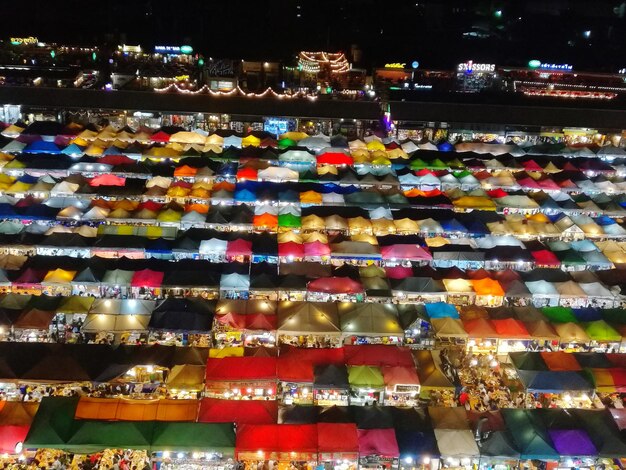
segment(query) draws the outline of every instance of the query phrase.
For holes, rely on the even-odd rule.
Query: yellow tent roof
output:
[[[84,153],[89,156],[100,156],[104,153],[104,148],[96,145],[95,144],[91,144],[90,146],[85,149]]]
[[[296,141],[304,139],[308,137],[309,137],[307,133],[301,132],[291,131],[280,135],[280,139],[288,139]]]
[[[224,140],[225,139],[217,134],[212,134],[206,138],[206,144],[211,144],[221,146],[219,147],[223,146]]]
[[[169,142],[175,142],[189,144],[204,144],[206,141],[206,137],[198,133],[194,132],[185,131],[181,131],[174,134],[170,137]]]
[[[292,242],[299,243],[299,244],[303,243],[303,236],[292,231],[287,231],[289,232],[284,232],[278,233],[277,238],[278,243],[285,243]]]
[[[380,150],[385,151],[385,147],[383,143],[377,140],[373,140],[367,143],[367,149],[371,151],[372,150]]]
[[[328,238],[326,234],[322,232],[310,232],[312,233],[308,233],[302,234],[303,240],[306,243],[312,243],[317,241],[318,242],[326,244],[328,243]]]
[[[387,234],[391,234],[396,232],[396,227],[393,222],[393,220],[383,218],[379,219],[375,219],[371,220],[372,229],[374,234],[381,236]]]
[[[242,139],[242,147],[252,146],[257,147],[260,145],[261,141],[262,140],[258,138],[253,135],[248,135]]]
[[[321,204],[323,199],[322,194],[316,192],[312,190],[311,190],[300,193],[300,202],[302,203],[306,203]]]
[[[77,271],[69,271],[58,268],[57,269],[49,271],[44,278],[43,282],[48,283],[67,283],[71,282],[76,275]]]
[[[301,222],[301,226],[303,230],[325,230],[325,224],[324,220],[320,217],[313,214],[311,214],[306,216],[302,217]]]
[[[456,207],[471,208],[479,209],[478,208],[490,210],[496,210],[496,204],[490,199],[486,197],[470,196],[464,196],[460,198],[453,201],[453,205]]]
[[[182,214],[179,212],[175,211],[171,209],[166,209],[168,210],[163,211],[157,216],[157,220],[161,222],[176,222],[181,220]]]
[[[12,192],[19,193],[25,192],[30,189],[30,187],[33,185],[29,184],[23,182],[17,181],[5,190],[8,192]]]
[[[152,147],[148,152],[143,155],[149,157],[166,158],[176,158],[180,156],[180,153],[173,149],[165,147]]]
[[[409,155],[401,148],[398,148],[387,151],[387,154],[389,158],[399,158],[408,159]]]
[[[214,348],[209,349],[209,357],[212,358],[239,357],[244,357],[244,347],[225,347],[220,349]]]

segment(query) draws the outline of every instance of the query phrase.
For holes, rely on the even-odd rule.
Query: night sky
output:
[[[290,61],[298,50],[342,50],[348,52],[354,44],[363,52],[359,65],[370,67],[386,62],[419,60],[427,68],[450,68],[461,60],[470,59],[507,65],[524,65],[531,59],[572,63],[579,68],[613,71],[626,66],[626,4],[620,1],[596,0],[590,10],[588,0],[534,0],[514,1],[428,0],[424,1],[322,0],[307,2],[300,0],[231,0],[220,2],[193,0],[180,1],[164,0],[111,0],[103,2],[35,0],[26,2],[3,2],[0,17],[1,36],[37,36],[42,41],[76,45],[140,43],[149,51],[155,44],[172,45],[191,44],[196,50],[215,57]],[[584,31],[591,31],[590,37],[585,37]]]

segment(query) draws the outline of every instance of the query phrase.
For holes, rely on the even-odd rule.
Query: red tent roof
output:
[[[353,161],[352,157],[340,152],[327,152],[317,157],[317,164],[343,165],[352,165]]]
[[[245,400],[226,400],[210,398],[203,398],[200,403],[200,407],[198,417],[198,422],[223,423],[233,422],[239,425],[246,424],[272,424],[277,421],[278,409],[277,401]]]
[[[560,266],[561,263],[554,253],[548,250],[539,250],[537,251],[532,251],[531,255],[537,263],[543,266]]]
[[[227,313],[223,315],[215,315],[215,320],[224,325],[240,330],[245,329],[247,321],[247,315],[243,314],[231,313]]]
[[[111,174],[106,174],[95,177],[91,180],[89,184],[93,187],[104,186],[124,186],[126,179],[123,177],[116,176]]]
[[[247,240],[241,239],[236,239],[227,243],[226,256],[248,256],[252,254],[252,242]]]
[[[112,165],[116,166],[119,165],[128,165],[135,164],[136,161],[125,155],[107,155],[98,159],[97,163]]]
[[[542,167],[533,160],[532,159],[530,160],[525,162],[521,162],[522,165],[526,171],[542,171],[543,169]]]
[[[209,358],[207,362],[206,373],[206,381],[233,381],[256,380],[276,380],[276,368],[277,358],[273,357],[227,357],[218,359],[214,358]]]
[[[389,387],[400,384],[405,385],[419,385],[420,383],[415,366],[384,366],[380,369],[382,370],[385,385]]]
[[[155,202],[156,201],[148,200],[150,201],[141,202],[137,208],[138,211],[144,209],[151,211],[156,212],[160,211],[163,208],[164,204]]]
[[[245,328],[249,330],[256,330],[271,331],[277,329],[277,316],[274,314],[254,313],[245,315]]]
[[[309,383],[313,383],[314,377],[313,365],[309,362],[293,358],[285,358],[281,356],[278,358],[277,365],[277,374],[280,381],[288,382]]]
[[[507,338],[530,338],[530,334],[527,330],[525,326],[521,321],[510,318],[506,319],[500,319],[492,320],[492,323],[496,331],[500,337]]]
[[[296,258],[303,258],[304,256],[305,250],[303,245],[292,241],[288,242],[278,244],[278,255],[281,257],[286,257],[290,256]]]
[[[29,425],[2,425],[0,428],[0,452],[5,453],[14,454],[16,445],[19,442],[24,442],[30,427]]]
[[[236,177],[238,181],[241,180],[257,180],[258,176],[258,173],[256,169],[249,167],[244,167],[246,168],[242,168],[237,172]]]
[[[328,364],[341,365],[345,364],[345,355],[344,348],[299,348],[291,346],[282,346],[280,352],[280,357],[283,358],[296,359],[303,362],[308,362],[314,365],[324,365]]]
[[[505,197],[509,194],[503,190],[499,188],[498,189],[487,191],[488,196],[492,198],[498,198]]]
[[[286,424],[273,424],[261,425],[243,424],[237,428],[236,443],[236,458],[240,453],[259,452],[264,452],[267,458],[267,454],[283,452],[288,453],[292,452],[303,453],[317,453],[318,449],[317,436],[317,426],[314,424],[298,425]]]
[[[319,453],[329,452],[328,453],[342,452],[347,453],[354,452],[358,452],[359,448],[358,441],[358,434],[356,424],[352,423],[317,423],[317,434]]]
[[[573,354],[568,353],[561,351],[556,352],[540,352],[541,356],[549,370],[554,371],[580,371],[581,367]]]
[[[150,137],[150,140],[156,142],[169,142],[170,138],[170,135],[162,131],[158,131]]]
[[[413,277],[413,272],[412,268],[408,267],[400,266],[396,266],[394,267],[385,267],[386,274],[389,279],[403,279],[407,277]]]
[[[354,280],[348,277],[334,277],[319,278],[308,283],[307,288],[308,291],[329,293],[334,294],[353,294],[363,292],[363,288],[361,284]]]
[[[416,367],[409,348],[395,346],[379,345],[346,345],[344,347],[346,362],[347,365],[393,366],[399,366]]]
[[[490,321],[484,318],[477,318],[475,319],[463,321],[463,325],[465,330],[471,338],[494,338],[498,336],[498,334]]]
[[[164,278],[164,272],[155,271],[148,269],[137,271],[134,272],[131,282],[131,287],[145,287],[156,288],[161,286]]]

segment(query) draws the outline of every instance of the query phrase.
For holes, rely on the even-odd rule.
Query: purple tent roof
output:
[[[597,450],[586,432],[580,429],[576,429],[572,430],[548,430],[549,434],[554,444],[555,449],[560,455],[581,456],[595,456],[598,454]]]

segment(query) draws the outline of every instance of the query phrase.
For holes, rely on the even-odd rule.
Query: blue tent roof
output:
[[[440,224],[445,231],[450,232],[467,232],[467,228],[458,221],[459,220],[453,219],[448,219],[450,220],[440,221]]]
[[[32,143],[25,147],[23,151],[25,153],[38,153],[55,154],[59,154],[62,152],[57,145],[51,142],[41,140]]]
[[[20,182],[27,184],[34,184],[38,181],[38,177],[33,176],[28,174],[24,174],[17,180]]]
[[[595,222],[599,225],[604,226],[608,225],[612,225],[616,223],[613,219],[608,216],[603,215],[596,218],[595,217]]]
[[[454,151],[454,146],[450,143],[446,141],[438,145],[437,146],[438,150],[442,152],[449,152]]]
[[[416,460],[422,456],[426,456],[435,458],[439,456],[439,450],[437,446],[435,435],[432,431],[409,431],[396,429],[396,438],[401,458],[405,458],[410,457]]]
[[[12,205],[7,203],[0,203],[0,217],[5,218],[13,216],[17,215]]]
[[[76,144],[72,143],[62,150],[61,153],[67,155],[71,156],[76,155],[82,155],[83,153],[83,149],[79,146]]]
[[[247,189],[242,189],[244,190],[237,190],[234,194],[234,200],[239,201],[252,202],[256,200],[256,194],[253,192]]]
[[[592,391],[594,387],[581,373],[570,371],[535,371],[517,370],[518,374],[527,391],[547,393],[561,393],[565,391]]]
[[[426,313],[431,319],[442,318],[459,318],[459,314],[454,306],[443,302],[439,302],[435,303],[428,303],[424,305]]]
[[[477,220],[475,220],[468,224],[467,229],[468,232],[473,234],[486,235],[490,233],[490,232],[483,223]]]
[[[124,155],[123,150],[122,150],[117,147],[113,145],[105,150],[103,154],[104,155]]]
[[[603,319],[602,318],[602,313],[600,309],[594,308],[573,308],[572,311],[575,317],[581,322],[589,322]]]

